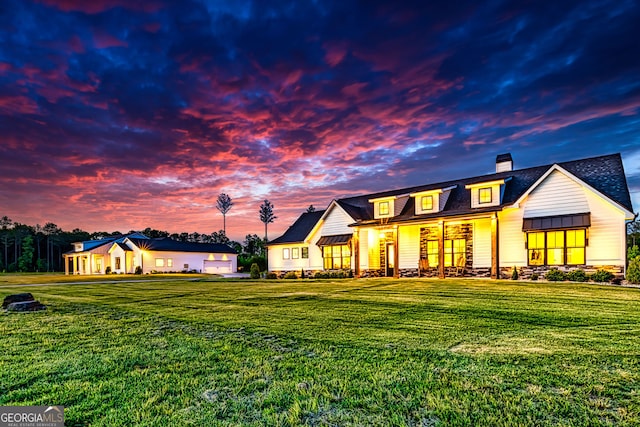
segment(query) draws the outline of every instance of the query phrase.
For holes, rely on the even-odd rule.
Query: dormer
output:
[[[408,200],[409,195],[404,194],[402,195],[397,195],[377,198],[368,200],[369,202],[374,204],[374,218],[376,219],[391,218],[400,214],[405,205]]]
[[[471,208],[480,208],[498,206],[501,204],[504,191],[505,183],[511,179],[510,177],[504,179],[470,184],[465,186],[465,188],[471,191]]]
[[[415,215],[421,215],[440,212],[444,207],[451,191],[455,186],[445,188],[423,191],[409,194],[415,201]]]

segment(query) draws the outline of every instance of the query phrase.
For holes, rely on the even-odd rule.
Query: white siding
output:
[[[310,265],[309,258],[301,258],[302,254],[302,248],[309,246],[306,244],[296,243],[294,244],[286,244],[274,246],[270,246],[268,249],[268,256],[269,262],[268,266],[269,270],[288,271],[297,271],[299,274],[301,269],[310,270]],[[289,258],[285,260],[283,256],[284,252],[284,249],[288,249],[289,253]],[[293,258],[293,252],[296,248],[298,252],[298,258]],[[310,253],[308,257],[312,257]]]
[[[359,229],[359,259],[360,269],[365,270],[369,268],[368,250],[369,246],[369,233],[373,233],[373,230]]]
[[[484,268],[491,267],[491,219],[482,219],[474,221],[473,238],[473,268]]]
[[[591,226],[588,232],[589,240],[586,250],[586,261],[587,265],[624,265],[626,257],[626,228],[623,212],[598,196],[589,191],[585,191],[586,198],[588,202],[591,215]]]
[[[525,206],[525,218],[548,216],[589,212],[589,205],[582,186],[561,172],[556,170],[551,173],[526,199]]]
[[[524,209],[508,209],[499,213],[498,219],[499,235],[499,260],[500,266],[515,266],[519,267],[527,265],[527,255],[525,245],[525,234],[522,229]]]
[[[194,270],[202,272],[204,268],[204,260],[215,261],[231,261],[232,271],[237,271],[237,254],[210,253],[190,252],[158,251],[146,251],[142,252],[134,248],[134,257],[142,256],[141,261],[143,273],[148,273],[152,271],[167,272],[177,272],[185,270]],[[160,258],[164,260],[164,267],[156,266],[156,259]],[[172,266],[167,265],[170,258],[172,261]]]
[[[471,191],[471,208],[479,208],[483,207],[496,206],[500,204],[500,189],[501,185],[497,184],[493,185],[489,185],[476,187],[472,187],[469,191]],[[486,188],[491,188],[491,203],[479,203],[479,196],[480,190]]]
[[[352,234],[354,229],[347,225],[354,223],[354,221],[343,209],[336,205],[331,210],[325,219],[320,229],[319,236],[325,236],[347,234]]]
[[[399,269],[418,268],[420,249],[420,226],[416,225],[410,226],[400,226],[398,230]]]

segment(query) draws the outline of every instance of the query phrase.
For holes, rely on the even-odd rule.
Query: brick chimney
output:
[[[501,154],[496,157],[496,173],[509,171],[513,171],[513,162],[512,157],[510,153]]]

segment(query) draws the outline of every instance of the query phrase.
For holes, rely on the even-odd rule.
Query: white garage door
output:
[[[224,261],[222,260],[205,260],[203,270],[205,274],[211,274],[232,273],[232,262],[229,260]]]

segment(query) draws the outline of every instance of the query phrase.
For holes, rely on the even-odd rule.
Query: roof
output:
[[[72,242],[75,244],[82,243],[83,250],[78,252],[90,251],[97,248],[107,244],[118,243],[123,242],[125,238],[130,237],[135,237],[143,239],[148,239],[148,237],[141,233],[137,232],[135,232],[125,235],[116,235],[107,237],[102,239],[77,242]],[[70,250],[72,251],[65,252],[65,254],[79,253],[74,250]]]
[[[322,236],[315,245],[319,246],[343,245],[344,245],[349,243],[353,236],[353,234],[342,234],[340,235]]]
[[[303,213],[285,232],[284,234],[269,242],[269,245],[275,244],[294,243],[299,243],[303,242],[309,234],[325,212],[325,210],[319,210],[321,211],[307,212]]]
[[[233,254],[238,253],[232,248],[226,244],[216,243],[201,243],[176,241],[169,238],[151,239],[144,239],[131,237],[127,239],[129,240],[140,249],[152,251],[164,251],[187,252],[216,253],[228,253]]]
[[[132,249],[127,246],[123,243],[119,241],[118,241],[114,243],[116,244],[116,245],[125,251],[132,251]]]
[[[415,219],[423,219],[499,211],[515,202],[541,178],[554,164],[540,166],[442,182],[340,199],[335,201],[358,223],[374,222],[373,209],[370,199],[439,189],[453,186],[450,196],[440,212],[415,216],[415,199],[410,197],[400,215],[390,218],[389,222],[399,222]],[[557,165],[574,175],[632,213],[632,207],[620,153],[596,157],[557,163]],[[506,181],[501,205],[484,208],[471,208],[470,192],[464,186],[498,180]]]

